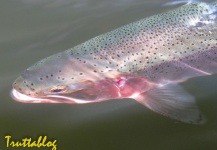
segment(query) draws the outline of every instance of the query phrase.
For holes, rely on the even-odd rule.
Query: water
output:
[[[50,140],[57,139],[57,149],[72,150],[133,150],[160,150],[202,150],[206,149],[213,150],[217,150],[217,145],[216,141],[217,137],[217,103],[216,99],[217,95],[216,91],[217,76],[201,77],[190,80],[182,85],[195,96],[201,109],[207,117],[208,121],[205,125],[199,126],[186,124],[175,121],[154,113],[148,110],[136,102],[129,100],[116,100],[93,104],[78,105],[56,104],[29,104],[19,103],[11,99],[9,94],[12,82],[18,77],[20,73],[35,62],[45,57],[50,55],[72,47],[85,41],[93,37],[139,19],[171,9],[176,6],[160,7],[168,0],[154,0],[150,1],[136,0],[73,0],[22,0],[18,1],[8,0],[2,0],[0,7],[0,16],[1,20],[0,27],[0,59],[0,93],[1,97],[0,112],[0,144],[1,150],[18,149],[25,149],[23,148],[7,148],[6,145],[5,135],[11,135],[13,139],[20,140],[26,137],[30,137],[34,139],[41,135],[47,135]],[[42,149],[52,149],[50,148],[39,148]]]

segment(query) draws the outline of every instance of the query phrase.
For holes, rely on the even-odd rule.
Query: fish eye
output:
[[[58,86],[56,87],[55,87],[51,89],[50,90],[51,93],[59,93],[65,91],[67,89],[63,86]]]
[[[63,90],[61,89],[55,89],[51,91],[54,92],[56,92],[54,93],[60,92]]]

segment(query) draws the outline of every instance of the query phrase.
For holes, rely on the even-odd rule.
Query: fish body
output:
[[[77,103],[75,104],[98,102],[113,99],[131,98],[139,102],[154,111],[174,119],[189,123],[201,124],[205,122],[205,118],[200,112],[195,104],[194,98],[178,84],[192,77],[215,74],[217,70],[217,16],[216,12],[217,8],[217,2],[211,3],[195,2],[191,2],[173,10],[160,14],[152,16],[124,26],[112,31],[98,36],[72,48],[46,58],[36,63],[22,73],[22,75],[15,80],[11,94],[14,99],[22,102],[43,103]]]

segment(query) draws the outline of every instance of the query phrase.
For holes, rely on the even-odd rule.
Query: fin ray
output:
[[[165,83],[167,84],[160,85],[144,93],[143,93],[136,98],[135,97],[136,100],[150,109],[156,112],[169,117],[173,119],[188,123],[197,124],[203,124],[206,120],[202,114],[200,112],[196,104],[195,105],[195,100],[193,96],[186,92],[180,85],[172,83]]]

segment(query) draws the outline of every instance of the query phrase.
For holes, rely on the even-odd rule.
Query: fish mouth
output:
[[[28,96],[24,94],[21,93],[15,89],[12,89],[10,94],[13,99],[20,102],[27,103],[64,103],[79,104],[90,103],[94,101],[90,101],[79,99],[69,97],[60,95],[48,95],[41,97],[34,97]]]
[[[55,93],[46,93],[48,94],[43,93],[43,95],[34,95],[34,92],[30,95],[26,94],[24,94],[17,89],[16,87],[11,90],[11,96],[14,100],[25,103],[60,103],[77,104],[81,104],[98,102],[107,100],[111,99],[120,98],[119,88],[117,88],[117,87],[113,82],[105,80],[106,81],[101,81],[90,85],[85,88],[76,90],[69,90],[65,92]]]

